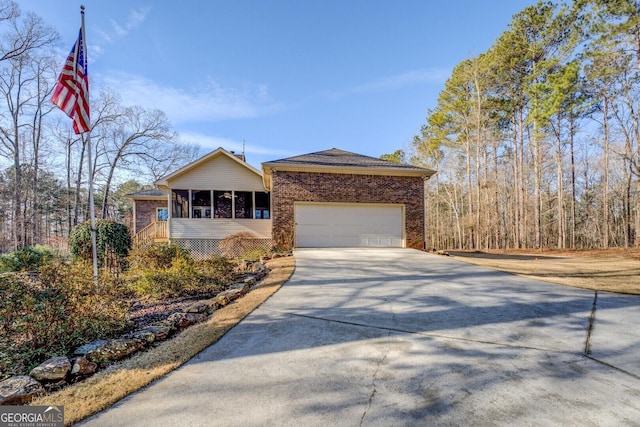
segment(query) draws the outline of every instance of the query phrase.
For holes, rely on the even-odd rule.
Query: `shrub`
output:
[[[127,227],[123,224],[110,220],[96,220],[96,243],[97,255],[99,266],[105,266],[110,269],[121,269],[123,265],[123,260],[127,257],[128,253],[131,248],[131,237]],[[86,261],[91,261],[93,255],[91,235],[91,223],[88,221],[73,228],[69,239],[70,253],[76,257]]]
[[[214,256],[210,258],[196,262],[196,268],[200,275],[201,285],[206,287],[212,284],[219,286],[224,286],[230,283],[234,278],[234,270],[235,264],[223,257],[218,256]]]
[[[126,278],[131,289],[140,297],[158,299],[183,297],[197,295],[215,294],[224,288],[233,278],[233,264],[229,261],[222,257],[214,257],[210,259],[195,262],[189,255],[187,251],[176,245],[168,245],[164,244],[133,251],[130,259],[131,267],[127,273]]]
[[[128,328],[126,305],[104,284],[97,288],[93,283],[91,265],[79,263],[72,265],[53,263],[42,267],[41,272],[37,274],[17,273],[7,273],[0,276],[0,297],[3,303],[0,307],[0,346],[5,354],[1,356],[7,366],[3,376],[26,373],[32,368],[51,356],[67,354],[77,347],[90,341],[119,334]]]
[[[253,262],[259,261],[263,256],[267,256],[272,252],[262,249],[253,249],[255,250],[250,250],[246,252],[240,256],[241,259],[246,261]]]
[[[189,258],[189,251],[176,244],[158,244],[147,247],[132,250],[129,256],[129,263],[131,268],[145,269],[146,268],[154,269],[163,268],[169,268],[175,258]]]
[[[239,232],[223,239],[220,243],[220,247],[223,255],[228,258],[232,259],[240,256],[243,254],[255,249],[256,236],[249,232]]]
[[[44,246],[39,246],[35,247],[31,246],[25,246],[13,252],[0,256],[0,272],[38,271],[41,265],[53,259],[53,255],[50,249]]]

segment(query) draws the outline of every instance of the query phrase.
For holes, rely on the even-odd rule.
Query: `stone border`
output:
[[[245,261],[238,266],[240,270],[249,272],[242,281],[234,284],[210,299],[197,301],[182,312],[173,313],[166,319],[137,330],[124,334],[117,338],[93,341],[77,348],[70,356],[58,356],[50,358],[31,370],[29,375],[14,376],[0,382],[0,405],[20,405],[29,404],[33,399],[45,394],[47,390],[56,390],[85,379],[113,363],[129,357],[136,353],[168,339],[189,326],[204,322],[218,309],[226,306],[245,295],[262,279],[268,274],[269,270],[264,263],[269,258],[265,257],[259,262],[252,263]]]

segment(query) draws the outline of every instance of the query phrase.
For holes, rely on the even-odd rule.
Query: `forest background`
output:
[[[640,97],[640,2],[633,0],[578,0],[571,2],[540,2],[519,12],[489,50],[459,63],[453,70],[413,144],[381,157],[439,170],[426,186],[426,236],[429,249],[583,248],[640,246]],[[130,222],[130,203],[123,195],[146,188],[156,179],[196,158],[199,148],[181,144],[163,112],[123,104],[115,93],[107,89],[91,95],[91,137],[95,148],[92,171],[86,171],[86,141],[71,132],[68,121],[61,122],[49,99],[63,60],[50,54],[60,42],[57,33],[33,13],[22,13],[13,1],[0,0],[0,162],[11,166],[0,171],[0,253],[35,243],[65,249],[70,229],[88,218],[87,181],[92,179],[96,187],[97,216]]]

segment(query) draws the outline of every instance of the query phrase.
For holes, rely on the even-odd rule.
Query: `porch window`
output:
[[[233,211],[232,206],[233,192],[230,190],[226,191],[214,191],[214,214],[215,218],[232,218]]]
[[[211,218],[211,191],[209,190],[204,191],[192,190],[191,194],[192,206],[192,218]]]
[[[235,218],[253,218],[253,193],[251,192],[235,191]]]
[[[256,209],[255,219],[270,219],[270,193],[266,192],[255,192],[255,202]]]
[[[171,194],[172,202],[172,218],[189,218],[189,190],[172,190]]]

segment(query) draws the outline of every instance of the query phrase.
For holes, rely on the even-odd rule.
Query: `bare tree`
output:
[[[102,150],[102,158],[106,166],[106,176],[102,204],[102,217],[107,219],[109,196],[116,168],[134,168],[138,159],[144,158],[156,161],[160,160],[153,157],[158,151],[157,146],[174,140],[176,135],[170,128],[166,115],[160,110],[148,111],[138,106],[124,108],[111,124],[103,130],[104,134]]]
[[[4,0],[0,4],[0,24],[6,29],[6,33],[0,35],[0,88],[5,114],[0,117],[0,154],[11,159],[15,170],[15,182],[13,198],[13,241],[16,248],[26,244],[25,214],[23,210],[21,168],[23,160],[22,154],[28,129],[33,123],[29,116],[34,117],[41,113],[38,107],[43,98],[39,92],[42,88],[39,84],[42,80],[42,68],[31,66],[39,62],[37,58],[43,55],[42,48],[54,45],[58,38],[57,32],[44,24],[40,18],[33,14],[28,14],[23,18],[14,2]]]

